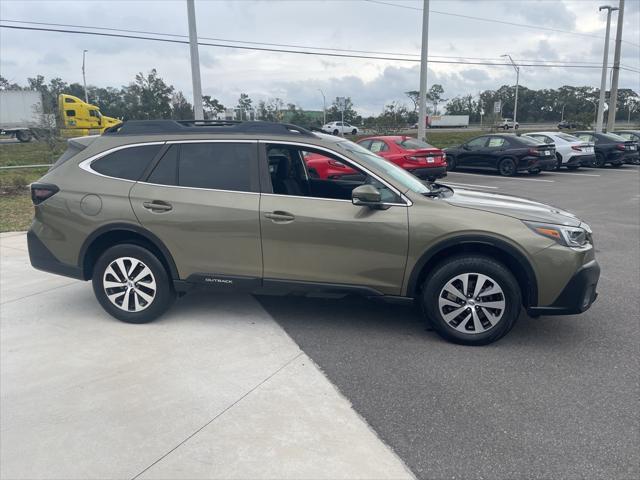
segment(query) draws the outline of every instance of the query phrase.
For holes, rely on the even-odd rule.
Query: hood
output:
[[[513,217],[518,219],[570,226],[579,226],[581,222],[579,218],[569,212],[541,203],[519,197],[461,189],[456,188],[451,196],[444,198],[444,201],[456,206],[476,209]]]

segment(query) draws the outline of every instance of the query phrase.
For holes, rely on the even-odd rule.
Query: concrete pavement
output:
[[[128,325],[110,318],[96,303],[90,284],[38,272],[29,266],[24,233],[0,235],[0,429],[0,477],[5,478],[85,478],[277,478],[282,479],[413,478],[400,459],[383,443],[311,361],[250,295],[189,295],[178,301],[172,310],[157,322],[146,325]]]

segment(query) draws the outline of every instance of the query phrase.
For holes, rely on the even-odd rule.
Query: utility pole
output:
[[[323,98],[323,125],[326,124],[326,100],[325,95],[322,90],[323,89],[318,89],[318,90],[321,94]]]
[[[607,18],[605,38],[602,70],[600,91],[598,109],[596,123],[596,132],[600,134],[603,130],[603,123],[604,109],[606,86],[606,80],[608,64],[608,60],[609,40],[611,16],[612,11],[618,10],[618,7],[604,6],[600,6],[598,11],[607,10]]]
[[[562,105],[561,118],[561,123],[564,119],[564,112],[566,104],[564,104]]]
[[[420,81],[419,102],[418,131],[418,140],[426,141],[426,94],[427,84],[428,62],[428,41],[429,19],[429,0],[423,0],[422,42],[421,51]]]
[[[618,85],[620,64],[622,33],[624,16],[624,6],[625,0],[619,0],[619,9],[617,19],[617,24],[613,70],[613,77],[611,82],[611,86],[609,106],[607,126],[607,132],[614,132],[617,105]]]
[[[83,85],[85,98],[85,102],[88,103],[88,94],[86,85],[85,66],[85,61],[86,53],[89,51],[85,49],[83,52],[82,72],[83,76]]]
[[[501,57],[507,57],[510,61],[516,72],[516,82],[515,93],[514,110],[514,114],[513,116],[514,128],[517,121],[517,111],[518,101],[519,79],[519,73],[520,67],[517,65],[509,54],[505,54]]]
[[[195,120],[203,120],[204,118],[202,95],[199,58],[195,11],[194,0],[187,0],[190,53],[193,91],[193,100],[194,116]]]

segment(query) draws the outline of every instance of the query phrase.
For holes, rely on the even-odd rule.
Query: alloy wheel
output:
[[[109,301],[120,309],[132,313],[143,311],[152,304],[155,298],[157,289],[155,278],[150,268],[140,260],[130,257],[121,257],[112,261],[105,270],[103,276],[103,287]]]
[[[502,318],[506,307],[506,299],[502,287],[493,279],[486,275],[478,273],[465,273],[456,276],[446,283],[439,294],[438,301],[439,312],[446,323],[455,330],[466,334],[481,334],[496,326]]]
[[[515,165],[513,161],[508,159],[502,161],[499,166],[500,174],[504,176],[510,176],[514,174],[515,172]]]

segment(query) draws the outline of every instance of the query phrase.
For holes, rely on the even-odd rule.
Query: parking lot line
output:
[[[596,174],[577,173],[571,172],[553,172],[560,176],[567,175],[589,176],[592,177],[600,177],[600,175]]]
[[[478,188],[495,189],[499,189],[499,187],[482,185],[472,184],[460,183],[446,182],[442,182],[447,185],[448,185],[464,187],[474,187]]]
[[[527,181],[540,182],[551,183],[555,183],[555,180],[535,179],[511,177],[493,176],[488,177],[484,177],[487,178],[505,180],[512,180]],[[472,173],[456,172],[452,172],[448,174],[463,175],[477,176],[480,174]]]

